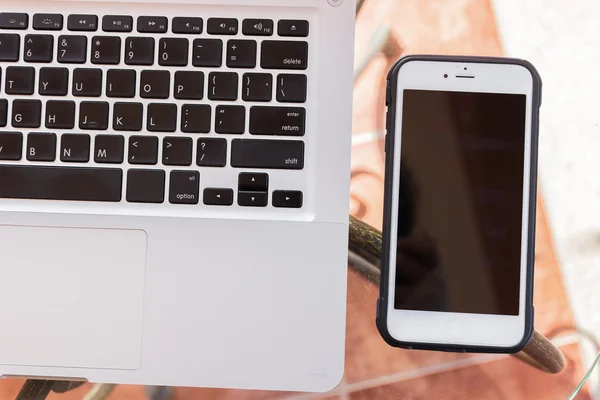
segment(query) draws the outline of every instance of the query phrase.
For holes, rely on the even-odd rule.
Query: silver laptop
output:
[[[343,374],[344,355],[354,19],[355,5],[353,0],[134,0],[124,1],[0,0],[0,375],[84,379],[94,382],[306,391],[325,391],[336,386]]]

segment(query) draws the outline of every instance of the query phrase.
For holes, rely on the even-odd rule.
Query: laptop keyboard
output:
[[[21,199],[215,206],[303,208],[304,187],[290,187],[284,178],[305,169],[305,147],[307,87],[309,21],[303,20],[265,18],[173,17],[154,15],[32,14],[0,11],[0,199]],[[226,180],[218,185],[217,170],[235,170],[236,181]]]

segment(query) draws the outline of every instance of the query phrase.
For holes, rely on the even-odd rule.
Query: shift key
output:
[[[235,139],[232,142],[231,165],[237,168],[270,169],[284,169],[301,170],[304,166],[304,142],[300,141],[284,140]]]
[[[303,136],[305,133],[305,109],[293,107],[272,107],[254,106],[250,108],[250,115],[249,130],[251,134],[258,135],[272,135],[295,136]]]

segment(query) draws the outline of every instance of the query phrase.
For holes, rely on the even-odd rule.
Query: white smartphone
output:
[[[401,59],[390,69],[386,102],[388,106],[386,175],[381,286],[377,322],[382,337],[392,346],[419,349],[466,352],[515,353],[525,346],[533,333],[533,275],[536,199],[538,112],[541,102],[541,81],[534,67],[526,61],[506,58],[437,56],[409,56]]]

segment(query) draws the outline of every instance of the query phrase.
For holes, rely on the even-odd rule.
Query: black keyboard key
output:
[[[6,69],[5,76],[5,90],[6,94],[11,94],[30,95],[34,93],[35,79],[35,69],[32,67],[21,67],[11,66]]]
[[[215,132],[222,134],[242,134],[245,130],[246,110],[244,106],[233,105],[235,106],[217,106],[215,117]]]
[[[75,120],[75,102],[71,101],[48,101],[46,104],[46,111],[45,126],[49,129],[74,129]]]
[[[60,63],[67,63],[82,64],[86,62],[87,56],[87,36],[60,35],[58,39],[58,46],[57,61]]]
[[[199,186],[200,176],[198,171],[171,171],[170,176],[169,201],[172,204],[187,204],[194,205],[199,203]]]
[[[253,40],[229,40],[228,43],[226,63],[227,67],[232,68],[253,68],[256,66],[257,48],[257,43]]]
[[[0,127],[4,127],[7,125],[8,119],[8,101],[5,99],[0,99]]]
[[[189,43],[188,39],[170,38],[162,38],[159,43],[159,65],[164,66],[187,66],[188,62],[188,53]]]
[[[154,64],[155,60],[155,42],[154,38],[148,37],[130,37],[126,39],[125,58],[125,63],[128,65],[138,65],[149,66]]]
[[[21,160],[22,156],[23,137],[22,133],[18,132],[0,132],[0,160],[9,160],[14,161]],[[2,173],[0,168],[0,182],[2,181]],[[0,183],[0,191],[2,191],[2,184]]]
[[[197,158],[196,162],[199,167],[223,167],[226,165],[227,155],[227,139],[209,138],[204,138],[197,141]]]
[[[272,203],[274,207],[281,208],[301,208],[303,205],[303,193],[300,191],[274,191],[272,197]]]
[[[308,43],[301,41],[263,41],[261,48],[261,67],[264,69],[288,69],[303,70],[307,69],[308,63]]]
[[[11,62],[18,61],[20,57],[20,36],[16,34],[0,34],[0,61]]]
[[[185,137],[165,137],[163,140],[162,164],[172,166],[190,166],[192,163],[192,154],[193,142],[191,138]]]
[[[200,71],[175,71],[174,96],[176,99],[195,100],[200,100],[203,98],[204,86],[204,72]]]
[[[107,70],[106,95],[107,97],[122,98],[132,98],[135,96],[136,88],[136,70],[115,69]]]
[[[222,65],[223,49],[223,41],[219,39],[194,39],[193,45],[192,64],[196,67],[219,67]]]
[[[128,162],[131,164],[138,164],[155,165],[158,161],[158,138],[153,136],[130,136],[129,141]]]
[[[41,101],[37,100],[14,100],[12,103],[12,126],[16,128],[18,127],[27,128],[39,128],[41,124]]]
[[[238,74],[234,72],[211,72],[209,75],[209,79],[208,98],[211,100],[229,100],[233,101],[238,99]]]
[[[171,85],[170,84],[170,72],[165,70],[146,70],[141,72],[140,87],[140,97],[144,98],[163,99],[169,98]]]
[[[261,192],[268,192],[269,183],[269,178],[268,174],[260,173],[240,173],[238,179],[238,191]]]
[[[98,97],[102,95],[103,81],[103,77],[102,70],[98,69],[94,69],[78,68],[73,71],[73,80],[72,95],[79,97]]]
[[[138,170],[134,169],[128,171],[127,180],[126,201],[132,203],[164,203],[165,187],[165,172],[161,170]]]
[[[102,164],[121,164],[124,159],[124,137],[120,135],[96,135],[95,137],[94,158],[94,162]]]
[[[120,131],[141,131],[143,127],[143,105],[140,103],[118,103],[120,102],[114,104],[113,113],[113,130]]]
[[[98,18],[96,15],[78,14],[68,15],[67,22],[67,30],[72,31],[93,32],[98,30]]]
[[[198,34],[202,33],[203,27],[203,19],[196,17],[174,17],[172,23],[172,32],[178,34]]]
[[[301,170],[304,166],[304,144],[302,141],[280,140],[234,139],[232,142],[231,161],[231,166],[239,168],[268,169],[284,169]]]
[[[268,203],[268,193],[264,192],[238,192],[238,205],[245,207],[266,207]]]
[[[309,33],[309,22],[305,20],[280,20],[278,23],[278,35],[286,37],[307,37]]]
[[[28,28],[29,16],[25,13],[0,12],[0,29],[16,29],[23,30]]]
[[[229,206],[233,205],[234,192],[232,189],[216,188],[205,188],[203,195],[203,200],[205,205],[222,206]]]
[[[270,107],[254,106],[250,108],[249,130],[251,134],[264,135],[304,136],[305,132],[305,108],[279,107]]]
[[[28,161],[45,162],[51,162],[56,160],[56,151],[57,141],[56,134],[52,133],[28,133],[27,140],[26,157]]]
[[[177,125],[177,107],[175,104],[161,103],[152,103],[148,105],[147,122],[147,130],[151,132],[175,132]]]
[[[66,68],[54,68],[46,67],[40,69],[39,76],[39,95],[56,96],[64,96],[68,94],[69,76],[69,70]]]
[[[274,26],[273,20],[267,19],[245,19],[242,23],[242,34],[250,36],[270,36],[273,34]]]
[[[168,29],[168,17],[152,16],[140,16],[137,20],[137,29],[139,33],[166,33]]]
[[[99,36],[92,37],[91,48],[91,62],[94,64],[99,64],[116,65],[120,63],[121,57],[121,37]]]
[[[120,202],[121,198],[122,182],[122,170],[105,168],[86,168],[7,165],[1,165],[0,170],[0,198],[52,200],[79,201]]]
[[[307,79],[306,75],[298,74],[279,74],[277,77],[277,83],[276,98],[278,102],[287,103],[303,103],[306,101],[307,93]]]
[[[54,37],[51,35],[40,35],[30,34],[25,36],[24,43],[25,41],[24,52],[24,61],[29,62],[34,62],[47,63],[52,62],[53,58],[54,42]]]
[[[131,16],[117,15],[107,15],[103,17],[102,23],[102,27],[103,31],[108,32],[131,32],[133,25],[133,19]]]
[[[182,106],[181,127],[181,131],[185,133],[209,133],[211,128],[211,106],[204,104],[185,104]]]
[[[72,162],[87,163],[90,158],[90,136],[86,134],[63,134],[61,137],[60,160],[63,162]]]
[[[85,130],[107,130],[108,126],[109,104],[106,102],[81,102],[79,106],[79,128]]]
[[[63,16],[60,14],[34,14],[33,19],[33,29],[38,30],[61,30],[63,27]]]
[[[273,78],[271,74],[255,73],[245,73],[242,78],[242,100],[247,101],[269,102],[272,100],[273,84]]]
[[[238,32],[238,20],[233,18],[209,18],[207,24],[207,31],[209,34],[228,35],[236,35]]]

